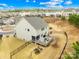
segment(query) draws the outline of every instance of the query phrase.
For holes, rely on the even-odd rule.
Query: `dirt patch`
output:
[[[68,23],[68,21],[54,20],[56,21],[52,21],[51,23],[56,26],[57,26],[58,29],[57,30],[59,29],[63,31],[67,32],[68,38],[68,42],[67,46],[65,50],[65,52],[71,53],[73,51],[72,44],[77,41],[79,41],[79,29]]]

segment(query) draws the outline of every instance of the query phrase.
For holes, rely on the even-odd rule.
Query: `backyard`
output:
[[[48,47],[44,47],[36,44],[34,43],[32,43],[28,45],[22,49],[14,55],[13,54],[12,59],[58,59],[59,58],[62,51],[66,42],[66,35],[65,37],[64,32],[66,32],[68,36],[68,42],[66,48],[64,52],[72,53],[71,52],[73,51],[72,47],[72,43],[78,41],[79,37],[79,29],[74,27],[75,26],[70,25],[67,21],[63,21],[58,19],[55,19],[51,17],[47,17],[46,19],[46,17],[43,19],[48,20],[48,18],[50,22],[48,23],[49,29],[51,26],[52,29],[48,32],[52,32],[51,35],[52,36],[55,38],[56,42],[56,44],[53,44],[53,40]],[[15,38],[17,37],[10,36],[8,37],[4,36],[0,41],[0,59],[10,59],[10,53],[15,50],[19,47],[25,43],[26,42],[19,39]],[[43,49],[40,54],[37,55],[33,52],[32,52],[35,48],[39,47],[38,46]],[[63,59],[63,55],[62,58]]]

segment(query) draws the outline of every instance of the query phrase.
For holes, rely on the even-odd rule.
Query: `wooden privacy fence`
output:
[[[33,42],[25,42],[24,44],[14,50],[10,53],[10,59],[12,59],[12,56],[16,54],[27,46]]]

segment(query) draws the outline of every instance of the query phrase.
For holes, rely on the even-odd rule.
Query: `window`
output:
[[[28,28],[27,31],[30,31]]]
[[[32,40],[35,41],[35,36],[32,36]]]
[[[45,42],[49,40],[47,39],[46,37],[44,40]]]
[[[46,37],[46,35],[43,35],[43,37]]]
[[[39,34],[36,38],[38,41],[40,37],[40,36]]]
[[[25,27],[25,31],[28,30],[26,31],[30,31],[30,29],[26,29]]]

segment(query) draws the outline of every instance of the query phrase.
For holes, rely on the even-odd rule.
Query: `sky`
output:
[[[43,8],[44,9],[51,8],[55,9],[53,8],[57,9],[55,8],[59,9],[66,8],[78,8],[79,6],[79,0],[0,0],[0,9],[11,9],[22,8],[20,9],[27,8],[25,9],[32,8]]]

